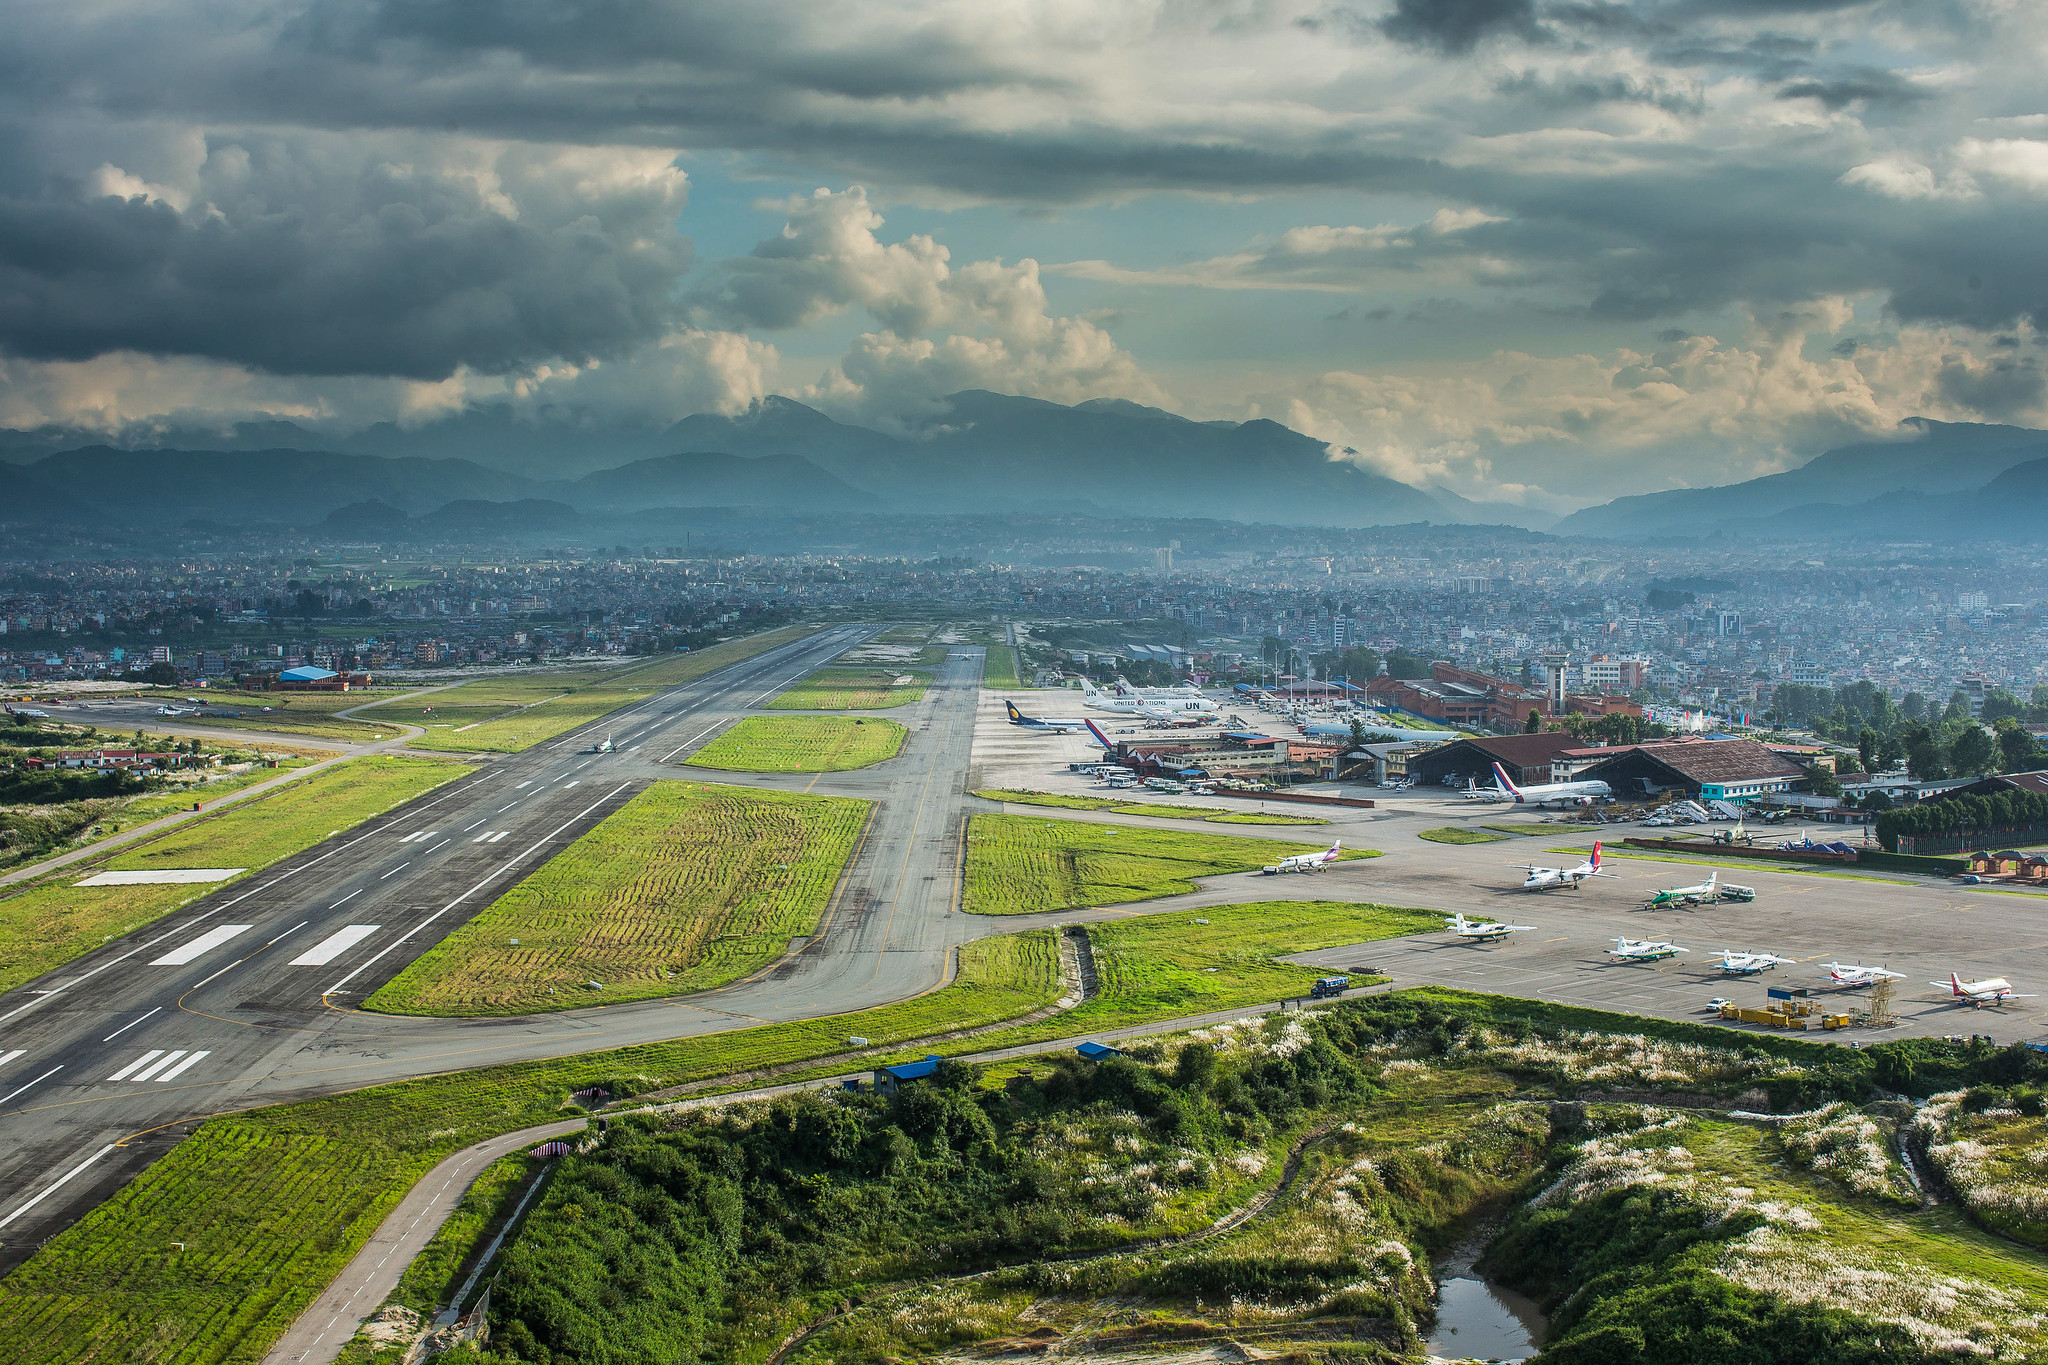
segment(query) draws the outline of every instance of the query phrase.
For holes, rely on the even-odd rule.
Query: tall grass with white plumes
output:
[[[1911,1128],[1912,1138],[1957,1197],[1980,1219],[2004,1233],[2039,1245],[2048,1244],[2048,1120],[2025,1117],[2013,1109],[1999,1106],[1972,1113],[1964,1106],[1968,1092],[1958,1091],[1935,1096],[1922,1107]]]
[[[1919,1204],[1918,1196],[1904,1170],[1891,1152],[1889,1128],[1847,1103],[1837,1102],[1784,1122],[1777,1130],[1787,1157],[1859,1194],[1912,1206]]]

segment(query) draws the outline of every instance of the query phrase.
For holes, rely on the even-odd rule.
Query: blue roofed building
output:
[[[877,1092],[883,1094],[894,1094],[901,1084],[913,1081],[927,1079],[935,1073],[943,1059],[938,1054],[928,1054],[924,1060],[877,1068],[874,1073],[874,1085]]]

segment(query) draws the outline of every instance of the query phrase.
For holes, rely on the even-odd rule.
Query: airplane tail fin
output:
[[[1958,996],[1962,996],[1964,992],[1958,975],[1952,971],[1950,979],[1950,985],[1953,993]]]
[[[1595,872],[1600,871],[1602,860],[1602,849],[1601,842],[1596,840],[1590,859],[1591,865]]]
[[[1025,718],[1013,701],[1006,700],[1005,705],[1007,710],[1008,718],[1014,723],[1021,723]]]
[[[1523,797],[1521,790],[1507,775],[1501,764],[1497,762],[1492,765],[1498,787],[1510,794],[1518,801],[1522,801]]]
[[[1113,753],[1116,746],[1092,718],[1084,722],[1089,731],[1108,753]]]

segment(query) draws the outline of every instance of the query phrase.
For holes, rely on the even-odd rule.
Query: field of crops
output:
[[[813,934],[867,818],[868,803],[858,800],[664,781],[649,788],[431,949],[366,1001],[366,1008],[393,1013],[468,1016],[531,1012],[607,1004],[707,989],[747,975],[783,955],[792,936]]]
[[[685,760],[688,765],[719,770],[776,773],[800,773],[851,770],[895,757],[908,731],[895,721],[824,716],[755,716],[742,719]]]
[[[986,789],[971,793],[985,799],[1009,803],[1163,818],[1189,819],[1215,823],[1274,825],[1323,825],[1329,822],[1321,818],[1203,806],[1185,806],[1162,803],[1147,803],[1075,794],[1049,793],[1015,789]]]
[[[1314,851],[1317,845],[1007,815],[977,814],[970,821],[962,908],[973,914],[1024,914],[1140,900],[1192,891],[1194,878],[1224,873],[1252,871],[1291,855]],[[1378,856],[1370,851],[1346,850],[1345,857]]]
[[[435,759],[395,756],[372,756],[347,762],[286,786],[275,793],[228,807],[216,816],[198,819],[99,863],[74,867],[0,900],[0,990],[11,989],[119,934],[126,933],[218,888],[219,884],[79,887],[72,884],[94,871],[211,867],[262,868],[469,771],[466,765]]]
[[[930,674],[871,668],[826,667],[816,670],[766,703],[767,709],[836,711],[887,708],[903,705],[921,699],[930,681]]]
[[[687,653],[659,656],[645,663],[542,671],[517,670],[379,706],[364,716],[424,726],[428,734],[414,742],[418,747],[455,752],[515,752],[641,700],[656,691],[691,680],[805,636],[812,628],[794,625]]]
[[[883,1046],[1016,1017],[1052,1001],[1060,991],[1055,943],[1048,930],[964,945],[957,981],[942,990],[875,1010],[553,1061],[491,1068],[213,1119],[0,1282],[0,1359],[12,1365],[83,1365],[87,1362],[148,1361],[155,1365],[221,1365],[256,1361],[329,1282],[410,1187],[443,1156],[484,1137],[561,1117],[569,1093],[599,1083],[624,1093],[842,1052],[854,1033]]]

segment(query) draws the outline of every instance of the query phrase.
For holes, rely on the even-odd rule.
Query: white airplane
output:
[[[1493,921],[1467,920],[1460,912],[1445,920],[1446,930],[1466,940],[1477,942],[1496,942],[1504,939],[1513,933],[1533,931],[1535,926],[1514,925]]]
[[[1120,673],[1115,680],[1115,694],[1120,697],[1143,701],[1164,703],[1176,710],[1203,712],[1215,712],[1217,708],[1214,702],[1201,694],[1200,690],[1191,683],[1164,689],[1140,689],[1131,684]]]
[[[1602,851],[1600,842],[1596,841],[1590,856],[1579,865],[1569,868],[1554,868],[1528,864],[1513,865],[1524,868],[1529,874],[1521,889],[1528,890],[1546,890],[1558,888],[1575,889],[1580,882],[1595,877],[1614,878],[1616,874],[1605,872],[1601,867]]]
[[[601,742],[593,743],[586,752],[597,754],[614,752],[614,744],[612,738],[608,735]]]
[[[1468,786],[1460,794],[1463,799],[1489,802],[1514,801],[1511,794],[1497,786],[1482,787],[1468,780]]]
[[[19,718],[36,719],[49,719],[49,713],[41,709],[23,707],[17,708],[11,707],[6,710],[9,715]]]
[[[1273,869],[1279,872],[1319,872],[1327,865],[1338,860],[1341,848],[1341,839],[1332,842],[1328,849],[1312,853],[1291,856],[1280,861]]]
[[[1718,955],[1720,967],[1725,973],[1748,975],[1757,974],[1795,961],[1767,953],[1737,952],[1724,949]]]
[[[1704,882],[1686,887],[1660,889],[1652,893],[1647,903],[1647,908],[1661,908],[1683,904],[1697,904],[1718,899],[1718,870]]]
[[[1690,951],[1665,940],[1639,940],[1617,936],[1615,948],[1606,950],[1607,955],[1622,961],[1657,961]]]
[[[158,706],[155,713],[160,716],[175,717],[195,714],[194,710],[167,706]]]
[[[1461,733],[1453,730],[1431,730],[1411,729],[1370,719],[1363,713],[1358,713],[1360,727],[1368,742],[1445,742],[1459,738]],[[1300,730],[1306,737],[1346,739],[1352,735],[1352,726],[1349,719],[1334,721],[1319,721],[1303,725]]]
[[[1961,980],[1953,971],[1947,982],[1930,982],[1933,986],[1950,990],[1954,999],[1977,1007],[2002,1005],[2006,1000],[2034,997],[2016,993],[2007,978],[1997,977],[1971,982]]]
[[[1829,962],[1821,965],[1826,968],[1826,978],[1840,985],[1851,987],[1865,987],[1874,985],[1879,979],[1903,979],[1903,974],[1887,970],[1881,967],[1869,967]]]
[[[1005,700],[1005,705],[1009,721],[1014,726],[1047,733],[1070,733],[1083,729],[1088,722],[1080,719],[1058,720],[1036,718],[1025,715],[1013,701]]]
[[[1590,805],[1597,800],[1612,797],[1611,789],[1606,782],[1597,780],[1575,781],[1519,786],[1509,779],[1501,765],[1495,762],[1493,769],[1499,788],[1519,804],[1546,804],[1550,803]]]
[[[1178,723],[1200,723],[1204,715],[1202,711],[1166,701],[1132,697],[1113,696],[1098,689],[1085,677],[1080,680],[1085,705],[1093,709],[1119,715],[1142,716],[1150,719]]]

